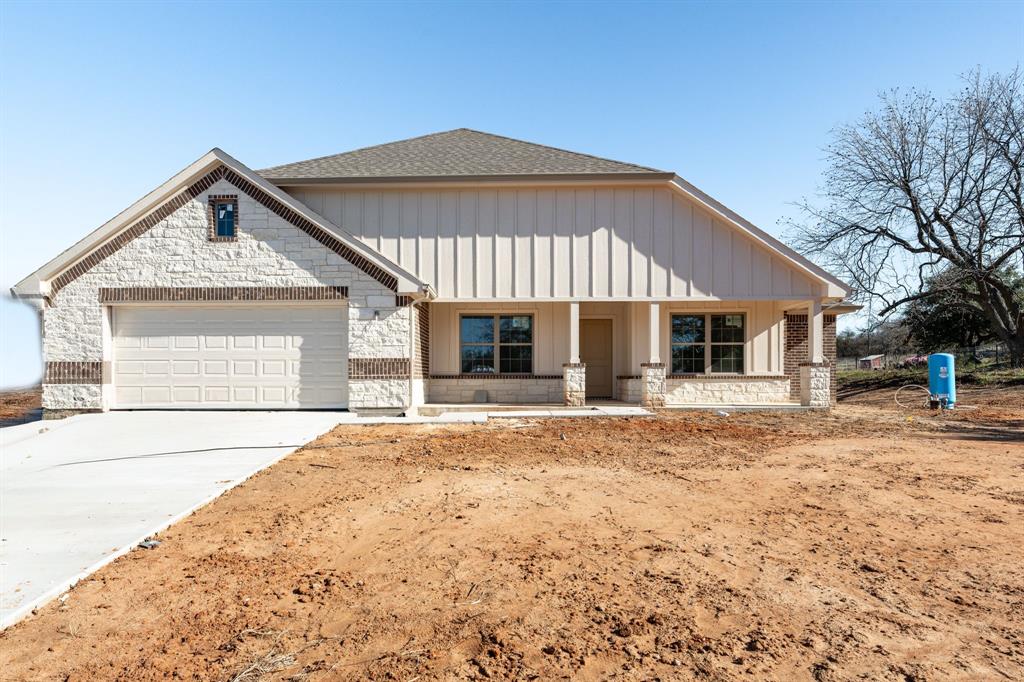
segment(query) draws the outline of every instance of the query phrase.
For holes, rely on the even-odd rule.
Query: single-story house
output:
[[[874,354],[858,359],[858,369],[873,369],[877,370],[883,368],[884,355],[880,354]]]
[[[824,408],[831,404],[836,315],[847,311],[848,286],[674,173],[465,129],[459,129],[255,171],[216,148],[14,286],[13,293],[42,313],[43,407],[52,412],[121,409],[341,409],[411,413],[426,403],[468,403],[482,395],[492,402],[580,405],[605,398],[652,406],[795,403]]]

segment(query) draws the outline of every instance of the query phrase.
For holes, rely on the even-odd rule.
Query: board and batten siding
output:
[[[431,374],[458,374],[460,370],[459,320],[463,314],[528,314],[534,316],[534,374],[561,375],[563,363],[569,360],[570,303],[536,301],[519,303],[456,302],[448,303],[431,303],[430,324]],[[673,302],[660,304],[660,355],[662,362],[671,363],[671,315],[675,313],[740,313],[745,315],[745,374],[783,374],[784,317],[785,303],[769,301],[710,301],[706,302]],[[639,374],[641,364],[648,361],[649,342],[648,304],[624,302],[583,302],[580,306],[580,319],[610,319],[612,324],[614,376]]]
[[[288,187],[287,191],[306,205],[433,286],[440,300],[475,299],[579,299],[675,298],[720,300],[809,298],[820,294],[820,285],[740,231],[681,194],[659,187],[416,189],[350,189],[334,187]]]

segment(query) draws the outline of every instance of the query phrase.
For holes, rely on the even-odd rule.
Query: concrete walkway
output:
[[[546,418],[651,416],[642,408],[613,406],[567,410],[534,409],[488,412],[485,404],[480,410],[419,417],[362,417],[346,412],[234,412],[136,411],[81,415],[61,420],[35,422],[0,429],[0,629],[10,625],[110,561],[136,547],[140,541],[166,527],[339,424],[485,423],[490,418]]]
[[[113,412],[78,416],[63,420],[32,423],[0,429],[0,628],[8,626],[98,568],[136,546],[145,537],[160,530],[348,418],[345,413],[313,412]]]

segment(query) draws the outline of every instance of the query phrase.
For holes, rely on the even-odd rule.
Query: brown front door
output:
[[[581,360],[586,366],[586,398],[611,398],[613,394],[612,341],[612,319],[582,319],[580,323],[580,348]]]

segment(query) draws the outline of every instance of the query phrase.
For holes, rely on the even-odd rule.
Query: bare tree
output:
[[[1024,85],[1019,69],[1008,75],[969,74],[961,91],[943,102],[924,92],[891,92],[881,97],[881,109],[867,113],[859,122],[838,128],[827,152],[828,169],[819,201],[801,203],[809,225],[793,224],[795,244],[806,252],[818,255],[849,278],[859,292],[858,297],[880,303],[883,318],[915,300],[952,292],[977,305],[992,325],[992,332],[1008,345],[1015,365],[1024,365],[1024,302],[1006,277],[1024,270],[1024,192],[1022,186],[1022,157],[1024,153]],[[940,274],[943,290],[925,285]]]

